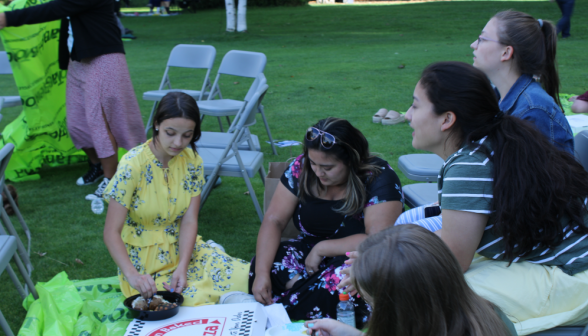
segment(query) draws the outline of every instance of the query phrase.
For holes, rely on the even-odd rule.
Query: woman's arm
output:
[[[576,99],[571,107],[571,111],[575,113],[588,113],[588,101],[580,100],[581,99]]]
[[[127,251],[123,241],[122,242],[121,234],[128,211],[125,207],[112,198],[109,203],[103,235],[105,243],[113,259],[131,286],[140,292],[144,298],[151,298],[157,291],[154,281],[149,274],[140,274],[135,268],[129,259]]]
[[[373,205],[364,209],[364,219],[366,230],[366,234],[358,234],[339,239],[327,240],[322,241],[316,245],[309,254],[306,261],[307,269],[316,272],[323,257],[331,257],[345,255],[346,252],[357,251],[358,247],[368,235],[376,233],[393,225],[398,217],[402,212],[402,203],[398,201],[391,201]]]
[[[190,204],[181,222],[179,240],[179,262],[176,269],[173,274],[170,285],[169,290],[173,292],[182,292],[187,283],[187,271],[194,249],[198,228],[198,216],[201,198],[201,196],[200,195],[191,198]]]
[[[272,304],[271,290],[270,272],[280,241],[281,234],[285,228],[293,214],[298,201],[297,197],[281,183],[279,183],[274,194],[268,209],[266,212],[258,234],[256,251],[255,278],[252,291],[257,301],[266,304]]]
[[[455,256],[462,268],[465,273],[469,268],[482,237],[489,218],[488,215],[470,212],[451,210],[442,210],[442,229],[435,232],[446,244]]]
[[[52,21],[74,15],[84,11],[93,6],[95,6],[94,1],[86,0],[54,0],[46,3],[21,9],[0,13],[0,28],[1,30],[4,26],[19,26],[27,24],[33,24]]]

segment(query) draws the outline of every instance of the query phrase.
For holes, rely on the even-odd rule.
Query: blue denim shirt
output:
[[[559,148],[568,152],[573,155],[574,151],[574,142],[572,130],[563,112],[551,96],[549,96],[539,83],[534,80],[532,76],[523,74],[510,89],[506,96],[499,103],[500,109],[506,114],[530,121]],[[500,97],[498,91],[496,90],[498,96]]]

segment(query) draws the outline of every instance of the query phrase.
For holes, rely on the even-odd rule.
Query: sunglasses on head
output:
[[[311,141],[312,141],[316,140],[320,135],[321,139],[321,144],[324,148],[329,149],[333,147],[333,146],[336,142],[335,136],[331,134],[324,131],[318,129],[314,127],[310,127],[307,131],[306,136],[306,140]]]

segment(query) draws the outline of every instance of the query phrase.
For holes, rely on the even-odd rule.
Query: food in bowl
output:
[[[171,303],[163,298],[161,295],[154,295],[149,304],[142,296],[138,296],[132,303],[132,308],[137,310],[146,311],[162,311],[175,308],[178,305],[175,303]]]

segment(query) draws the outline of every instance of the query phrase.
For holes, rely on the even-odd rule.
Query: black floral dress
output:
[[[365,233],[365,229],[363,212],[353,216],[345,216],[332,210],[341,206],[341,200],[333,201],[310,197],[303,203],[299,203],[293,214],[294,223],[301,233],[297,238],[281,243],[276,254],[270,276],[272,286],[273,302],[282,303],[293,321],[324,318],[336,318],[336,307],[339,301],[337,285],[344,278],[340,271],[348,266],[344,262],[347,256],[327,257],[319,264],[319,271],[310,276],[306,271],[305,259],[315,245],[323,240],[344,238],[356,234]],[[368,201],[364,208],[384,202],[397,201],[404,202],[399,178],[386,161],[375,157],[374,162],[382,170],[366,187]],[[299,178],[303,155],[300,155],[289,167],[281,177],[282,184],[295,195],[298,195]],[[350,297],[356,308],[356,324],[359,328],[368,318],[369,308],[362,299]],[[249,288],[250,294],[255,277],[255,258],[253,258],[250,269]],[[291,289],[286,290],[285,284],[297,274],[301,275],[301,279],[295,282]]]

